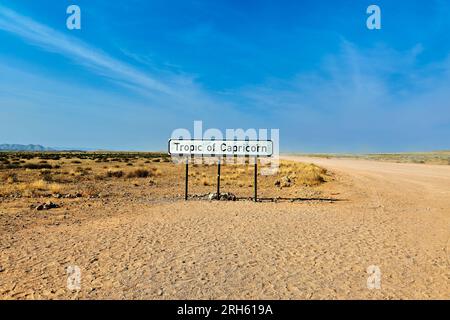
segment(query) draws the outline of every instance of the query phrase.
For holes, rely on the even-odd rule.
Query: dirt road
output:
[[[7,231],[0,235],[0,297],[4,299],[69,298],[96,299],[108,298],[129,299],[230,298],[337,299],[450,298],[450,166],[437,166],[372,162],[361,160],[291,158],[291,159],[316,163],[334,172],[337,181],[325,185],[325,194],[339,201],[308,201],[275,203],[184,201],[149,201],[145,199],[134,199],[127,202],[95,199],[72,208],[65,214],[61,208],[48,214],[48,223],[25,224],[23,228],[3,226]],[[66,269],[76,265],[81,271],[80,290],[68,290]],[[15,213],[8,203],[10,219],[33,219],[37,213],[30,213],[18,205]],[[77,218],[76,222],[64,223],[67,215]],[[368,268],[381,272],[374,277],[367,272]]]
[[[357,195],[361,204],[361,218],[362,228],[372,228],[374,236],[376,231],[380,232],[378,236],[373,238],[375,247],[381,241],[385,241],[384,247],[390,246],[399,250],[408,250],[404,257],[396,256],[397,269],[404,268],[395,281],[403,282],[402,286],[408,287],[408,283],[415,287],[419,283],[424,281],[431,286],[442,287],[443,298],[450,298],[450,166],[384,162],[353,159],[298,157],[284,157],[291,160],[313,163],[329,169],[343,177],[343,183],[350,183],[352,192]],[[388,237],[397,237],[407,242],[395,241],[388,245]],[[420,293],[406,292],[404,297],[421,297]],[[432,274],[440,268],[442,273],[442,277],[434,278]],[[374,256],[382,257],[374,251]],[[422,280],[413,279],[416,277]]]

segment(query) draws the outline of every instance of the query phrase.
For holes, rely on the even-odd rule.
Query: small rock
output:
[[[288,176],[284,176],[286,177],[283,177],[281,183],[282,181],[282,186],[284,187],[288,187],[290,186],[292,181],[291,180]]]
[[[53,290],[44,290],[43,293],[44,296],[50,296],[54,294],[56,292]]]
[[[55,208],[59,208],[59,205],[56,204],[50,201],[47,202],[43,204],[40,204],[34,208],[39,211],[42,210],[47,210]]]
[[[89,261],[89,263],[93,263],[98,261],[98,257],[92,257]]]
[[[229,201],[236,201],[237,199],[237,198],[234,194],[230,193],[220,193],[220,196],[217,195],[217,193],[212,193],[208,195],[208,200],[212,200]]]
[[[292,180],[287,176],[284,177],[280,179],[282,180],[276,180],[275,185],[276,187],[281,188],[286,187],[290,187],[292,182]]]
[[[237,199],[235,195],[231,193],[224,193],[220,195],[220,200],[225,201],[236,201],[236,199]]]
[[[208,196],[208,200],[211,200],[209,201],[217,199],[217,195],[214,193],[210,193]]]
[[[163,290],[162,289],[158,289],[157,294],[157,295],[162,296],[163,294]]]

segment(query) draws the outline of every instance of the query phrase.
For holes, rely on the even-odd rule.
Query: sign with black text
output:
[[[270,157],[273,153],[273,142],[270,140],[262,140],[260,141],[254,140],[194,140],[171,139],[169,142],[169,149],[168,151],[170,155],[191,155],[214,156],[240,156],[263,157]]]

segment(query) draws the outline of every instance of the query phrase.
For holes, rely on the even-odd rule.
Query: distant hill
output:
[[[45,147],[41,145],[37,145],[31,144],[27,145],[17,144],[0,144],[0,151],[54,151],[55,149]]]

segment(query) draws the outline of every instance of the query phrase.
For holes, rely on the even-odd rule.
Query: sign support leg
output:
[[[221,162],[219,157],[218,162],[218,166],[217,183],[217,200],[221,199],[220,198],[220,183],[221,167]]]
[[[187,157],[186,159],[185,170],[185,201],[189,200],[188,199],[188,176],[189,170],[188,165],[189,161]]]
[[[254,171],[254,201],[257,202],[257,181],[258,167],[257,169],[258,160],[259,159],[255,158]]]

